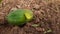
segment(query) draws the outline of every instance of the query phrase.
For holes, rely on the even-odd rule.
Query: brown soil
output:
[[[3,0],[0,5],[0,34],[60,34],[60,0]],[[28,22],[25,26],[24,24],[24,27],[15,26],[7,24],[6,18],[5,18],[7,14],[11,11],[12,8],[21,9],[29,9],[33,11],[34,15],[34,20],[32,20],[29,24]],[[32,25],[34,24],[39,24],[39,26],[37,27],[33,27]],[[50,32],[44,33],[45,31],[49,31],[47,30],[53,30]]]

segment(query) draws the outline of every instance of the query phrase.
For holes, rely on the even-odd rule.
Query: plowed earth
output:
[[[0,5],[0,34],[60,34],[60,0],[2,0],[1,4]],[[10,11],[14,9],[29,9],[33,11],[34,15],[34,19],[30,22],[25,25],[24,26],[24,27],[15,26],[7,24],[6,18],[5,18],[7,15],[7,13],[8,15]],[[35,24],[36,24],[40,25],[36,27],[32,26],[33,25]],[[49,30],[53,30],[50,32],[45,32]]]

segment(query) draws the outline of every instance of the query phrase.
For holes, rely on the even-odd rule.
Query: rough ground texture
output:
[[[0,5],[0,34],[60,34],[60,1],[58,0],[3,0]],[[12,8],[21,9],[29,9],[33,11],[34,15],[34,20],[32,20],[29,24],[28,22],[25,26],[24,24],[24,27],[15,26],[7,24],[6,18],[5,18],[7,14],[11,11]],[[38,24],[40,26],[37,27],[33,27],[32,25],[34,24]],[[45,31],[49,31],[47,30],[53,30],[50,32],[44,33]]]

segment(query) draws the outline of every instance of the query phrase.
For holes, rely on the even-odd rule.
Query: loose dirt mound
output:
[[[0,5],[0,34],[45,34],[46,33],[46,34],[60,34],[60,1],[59,0],[3,0]],[[24,27],[19,27],[19,26],[12,26],[12,25],[7,24],[6,18],[5,17],[6,17],[6,15],[12,10],[12,8],[16,8],[16,9],[29,9],[32,10],[34,14],[34,20],[31,21],[30,23],[27,23],[26,25],[24,25]],[[37,27],[32,26],[33,24],[38,24],[39,26]],[[47,32],[48,30],[53,30],[51,32]],[[47,32],[47,33],[46,32]]]

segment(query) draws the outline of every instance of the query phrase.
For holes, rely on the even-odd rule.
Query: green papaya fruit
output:
[[[33,18],[33,12],[31,10],[25,9],[18,9],[13,11],[12,11],[8,14],[6,18],[7,18],[8,23],[14,25],[22,25],[29,21]]]

